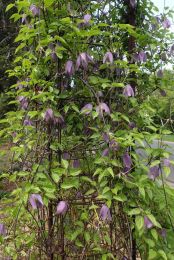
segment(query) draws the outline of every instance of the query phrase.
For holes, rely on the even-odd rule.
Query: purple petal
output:
[[[113,139],[112,139],[109,144],[110,149],[112,149],[114,151],[118,151],[119,149],[119,144]]]
[[[5,236],[7,232],[4,224],[2,223],[0,223],[0,235]]]
[[[130,121],[129,126],[130,129],[134,129],[136,126],[135,122],[131,122]]]
[[[86,14],[85,16],[84,14],[84,20],[85,24],[88,24],[91,19],[91,15],[90,14]]]
[[[145,52],[144,51],[140,51],[138,55],[139,57],[139,61],[141,62],[145,62],[147,60],[147,56]]]
[[[149,175],[149,179],[153,180],[153,181],[160,175],[159,166],[154,166],[150,168]]]
[[[166,158],[166,159],[163,160],[164,166],[169,167],[170,167],[170,160]]]
[[[104,63],[108,62],[112,64],[113,62],[113,54],[109,51],[107,52],[106,52],[103,58],[103,63]]]
[[[123,163],[126,168],[131,168],[132,162],[130,155],[129,155],[127,151],[123,156]]]
[[[110,209],[105,205],[104,204],[100,210],[99,218],[100,217],[104,222],[106,220],[111,221],[112,219],[110,211]]]
[[[109,142],[110,139],[108,134],[107,133],[103,133],[102,138],[103,136],[103,138],[106,143],[110,143]]]
[[[23,96],[19,96],[18,99],[20,103],[21,108],[25,110],[28,108],[28,99],[27,98]]]
[[[62,156],[63,159],[65,160],[69,160],[70,158],[70,154],[66,152],[64,152]]]
[[[25,119],[23,124],[26,126],[32,126],[32,121],[28,119]]]
[[[52,109],[48,108],[45,112],[44,118],[47,123],[55,122],[54,121],[54,114]]]
[[[104,151],[102,153],[103,158],[104,157],[108,157],[109,155],[109,148],[108,148],[104,149]]]
[[[123,91],[123,95],[127,97],[131,97],[132,96],[133,98],[134,94],[134,91],[130,84],[129,84],[125,86]]]
[[[154,226],[150,219],[146,216],[144,218],[144,224],[147,229],[150,229]]]
[[[99,113],[100,117],[103,113],[103,112],[107,114],[110,114],[110,110],[106,103],[100,103],[99,106],[96,107],[96,112]]]
[[[32,4],[30,7],[30,11],[32,12],[33,16],[36,16],[40,14],[40,10],[36,5]]]
[[[165,238],[166,238],[167,234],[166,229],[164,228],[162,228],[159,232],[162,237]]]
[[[68,76],[72,76],[73,75],[75,71],[73,63],[71,60],[68,60],[65,65],[65,72]],[[78,68],[80,66],[79,64]]]
[[[80,166],[80,161],[77,159],[73,161],[73,168],[79,168]]]
[[[54,51],[53,53],[52,51],[51,56],[52,61],[57,62],[58,58],[56,53]]]
[[[82,113],[88,115],[90,114],[93,108],[93,105],[89,103],[85,105],[81,110]]]
[[[160,92],[161,96],[166,97],[167,95],[165,90],[160,89]]]
[[[169,19],[166,18],[162,23],[164,28],[166,29],[171,27],[171,23]]]
[[[57,206],[56,213],[59,214],[63,215],[67,212],[68,208],[68,205],[66,201],[60,201]]]
[[[44,206],[41,195],[37,194],[31,194],[29,200],[30,203],[33,209],[42,208]]]

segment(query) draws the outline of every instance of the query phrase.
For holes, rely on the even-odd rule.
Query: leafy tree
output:
[[[168,50],[172,54],[169,43],[171,36],[168,29],[170,22],[167,17],[171,15],[170,11],[159,17],[154,16],[155,8],[151,1],[89,1],[66,1],[46,0],[24,1],[16,0],[15,5],[18,11],[11,16],[16,21],[21,21],[20,31],[15,41],[19,45],[16,49],[15,68],[9,71],[9,76],[18,78],[17,83],[13,85],[9,93],[18,107],[17,111],[10,111],[2,122],[8,126],[0,132],[2,136],[10,138],[13,144],[11,150],[13,154],[11,167],[0,176],[17,186],[9,196],[2,200],[4,206],[3,213],[5,218],[0,227],[3,253],[16,259],[27,255],[32,259],[72,259],[135,259],[138,254],[143,259],[173,259],[173,208],[172,201],[174,194],[164,181],[166,175],[170,172],[168,154],[163,148],[151,148],[150,143],[167,132],[154,119],[156,113],[148,96],[160,89],[163,77],[161,53]],[[138,149],[147,154],[143,157],[139,154]],[[10,4],[7,9],[13,8],[14,4]],[[145,139],[150,146],[144,145]]]

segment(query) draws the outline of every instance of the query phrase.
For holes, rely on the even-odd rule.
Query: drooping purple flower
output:
[[[65,72],[68,76],[72,76],[73,75],[75,71],[73,62],[70,60],[68,60],[65,65]]]
[[[139,54],[139,58],[140,62],[146,62],[147,58],[147,56],[145,52],[144,51],[140,51]]]
[[[166,97],[167,95],[165,90],[161,89],[160,88],[160,92],[161,96]]]
[[[51,58],[53,62],[57,62],[58,58],[56,53],[53,51],[51,54]]]
[[[165,228],[163,228],[159,230],[159,234],[164,238],[166,238],[167,234],[167,233]]]
[[[119,144],[115,141],[117,140],[112,139],[109,143],[109,145],[110,149],[114,151],[118,151],[119,149]]]
[[[87,26],[88,25],[90,20],[91,20],[91,15],[90,14],[86,14],[85,16],[84,14],[84,22]]]
[[[64,119],[62,115],[58,115],[60,116],[56,116],[54,119],[54,123],[55,125],[58,124],[62,126],[63,128],[65,126],[65,122]]]
[[[28,21],[27,20],[27,16],[28,15],[24,14],[22,16],[22,21],[21,21],[23,25],[25,23],[26,25]]]
[[[164,166],[169,167],[170,167],[170,160],[167,158],[166,158],[163,160]]]
[[[31,194],[29,200],[30,203],[33,209],[38,209],[43,207],[44,205],[44,203],[43,203],[41,195],[37,194]]]
[[[99,217],[104,221],[109,220],[107,221],[112,221],[111,212],[110,214],[110,209],[104,204],[103,206],[102,204],[102,208],[101,206]]]
[[[5,236],[7,232],[4,224],[2,223],[0,223],[0,235]]]
[[[51,123],[52,122],[53,123],[55,118],[54,115],[54,113],[52,109],[49,108],[45,111],[44,118],[47,123]]]
[[[127,151],[123,156],[123,163],[126,168],[131,168],[132,162],[132,160],[129,154],[128,153]]]
[[[80,161],[77,159],[76,158],[73,162],[73,168],[79,168],[80,166]]]
[[[68,203],[65,201],[60,201],[57,206],[56,213],[59,214],[63,215],[67,212],[68,208]]]
[[[25,125],[23,126],[32,126],[32,121],[28,119],[25,119],[23,124]]]
[[[30,7],[30,11],[32,12],[33,16],[38,16],[40,13],[40,7],[39,9],[36,5],[32,4]]]
[[[62,156],[63,159],[65,160],[69,160],[70,158],[70,154],[68,152],[64,152]]]
[[[123,256],[122,260],[127,260],[129,259],[125,256]]]
[[[80,53],[77,59],[76,64],[76,68],[78,71],[80,67],[81,68],[85,70],[87,69],[89,63],[93,63],[93,60],[91,56],[85,52],[81,53]]]
[[[103,103],[101,103],[96,107],[96,111],[100,116],[103,115],[103,112],[107,114],[110,114],[110,110],[107,104],[102,102]]]
[[[103,133],[102,138],[103,136],[103,138],[106,143],[110,143],[109,142],[110,139],[108,134],[107,133]]]
[[[130,172],[131,168],[132,167],[128,167],[124,166],[123,171],[124,174],[128,174]]]
[[[111,64],[113,63],[113,54],[109,51],[107,52],[106,52],[103,58],[103,63],[107,63],[107,62]]]
[[[28,101],[27,97],[21,96],[20,97],[19,95],[18,100],[20,103],[21,108],[24,110],[26,110],[28,107]]]
[[[93,105],[89,103],[85,105],[81,110],[82,113],[88,115],[91,113],[93,106]]]
[[[129,84],[125,86],[123,91],[123,95],[127,97],[131,97],[132,96],[133,98],[134,94],[134,91],[130,84]]]
[[[135,4],[136,6],[135,0],[130,0],[130,4],[132,8],[135,8]]]
[[[150,229],[154,226],[150,219],[146,216],[144,216],[144,224],[147,229]]]
[[[162,23],[165,30],[166,29],[167,29],[171,27],[171,23],[169,19],[166,18]]]
[[[153,180],[153,181],[160,175],[159,166],[156,165],[156,166],[151,167],[149,173],[149,179]]]
[[[163,70],[161,69],[160,68],[157,72],[157,77],[162,78],[163,76]]]
[[[130,121],[129,126],[130,129],[134,129],[136,126],[135,122],[131,122]]]
[[[105,148],[107,149],[104,149],[102,153],[102,157],[108,157],[109,155],[109,148]]]

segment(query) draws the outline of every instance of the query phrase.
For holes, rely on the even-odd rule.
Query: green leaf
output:
[[[8,11],[16,5],[12,3],[7,6],[5,11],[7,12]]]
[[[135,223],[136,227],[139,231],[143,229],[144,225],[144,218],[141,216],[136,216],[135,221]]]
[[[136,209],[133,209],[129,211],[128,210],[128,215],[137,215],[141,213],[141,210],[138,208],[134,208]]]
[[[78,188],[79,184],[79,180],[76,178],[67,178],[69,179],[65,179],[61,186],[61,188],[66,190],[69,189],[74,188]]]

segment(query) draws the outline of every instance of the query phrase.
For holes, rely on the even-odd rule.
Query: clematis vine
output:
[[[134,97],[135,93],[134,95],[134,91],[131,85],[129,84],[125,86],[123,90],[123,95],[127,97]]]
[[[89,67],[88,66],[89,63],[93,63],[93,60],[91,56],[85,52],[82,53],[81,52],[77,58],[76,64],[76,68],[78,71],[80,67],[81,68],[85,70]]]
[[[57,206],[56,211],[57,214],[59,215],[63,215],[67,212],[68,208],[68,203],[65,201],[60,201]]]
[[[82,113],[86,115],[89,115],[91,112],[93,108],[93,105],[89,103],[85,105],[81,110]]]
[[[100,116],[104,115],[102,114],[105,113],[109,115],[110,115],[110,110],[107,104],[105,103],[101,103],[96,107],[96,111]]]
[[[149,179],[153,180],[154,181],[160,174],[159,166],[156,165],[156,166],[151,167],[149,173]]]
[[[110,214],[110,210],[105,204],[103,205],[102,206],[100,210],[99,217],[104,221],[109,220],[107,221],[112,221],[111,212]]]
[[[103,58],[103,63],[107,63],[107,62],[111,64],[113,63],[113,54],[109,51],[107,52],[106,52]]]
[[[7,232],[4,224],[2,223],[0,223],[0,235],[5,236]]]
[[[154,226],[150,219],[146,216],[144,216],[144,222],[145,228],[150,229]]]
[[[69,76],[75,75],[74,74],[75,71],[73,61],[69,60],[68,60],[65,65],[65,74],[67,74]]]
[[[54,121],[55,119],[53,110],[50,108],[48,108],[45,112],[44,116],[44,120],[48,123],[54,123]]]
[[[41,195],[37,194],[31,194],[29,200],[30,203],[33,209],[38,209],[43,207],[44,205],[44,203],[43,203]]]

